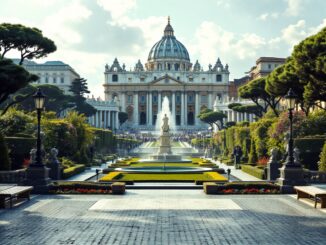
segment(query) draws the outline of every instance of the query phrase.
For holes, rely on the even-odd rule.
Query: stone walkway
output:
[[[297,200],[291,196],[277,195],[205,195],[202,190],[128,190],[126,195],[121,196],[105,195],[78,195],[36,196],[30,201],[18,207],[12,209],[0,210],[0,245],[72,244],[79,245],[98,244],[139,244],[143,245],[166,244],[265,244],[325,244],[326,236],[326,216],[323,212]]]
[[[235,167],[233,166],[229,166],[224,164],[219,161],[215,161],[211,159],[209,159],[213,162],[217,164],[220,168],[224,168],[225,170],[230,169],[231,171],[231,175],[240,180],[245,181],[263,181],[260,179],[255,177],[244,172],[240,169],[235,169]]]

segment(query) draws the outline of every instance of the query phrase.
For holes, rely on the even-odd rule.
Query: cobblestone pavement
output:
[[[272,195],[206,195],[200,190],[129,190],[125,196],[91,195],[34,196],[32,200],[12,209],[0,210],[0,245],[76,244],[78,245],[89,244],[188,244],[281,244],[325,244],[326,238],[326,214],[290,196]]]

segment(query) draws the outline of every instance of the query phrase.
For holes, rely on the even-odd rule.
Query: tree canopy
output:
[[[214,111],[210,109],[204,109],[206,110],[202,110],[198,117],[200,120],[208,124],[212,127],[213,127],[214,123],[218,128],[220,131],[223,127],[223,119],[227,117],[223,112],[219,111]]]
[[[263,115],[263,113],[261,107],[256,105],[257,104],[250,104],[244,105],[240,103],[232,103],[228,105],[228,108],[233,110],[234,111],[238,112],[243,113],[253,114],[258,117],[262,117]]]
[[[293,52],[284,65],[277,68],[266,77],[266,86],[265,88],[268,93],[274,96],[283,97],[287,92],[291,87],[298,97],[297,101],[304,112],[308,114],[310,106],[319,106],[319,101],[326,101],[326,82],[325,84],[326,76],[326,28],[323,28],[320,32],[307,38],[296,45]]]
[[[29,85],[19,90],[14,94],[6,101],[6,105],[17,104],[19,105],[17,106],[25,111],[32,111],[35,109],[32,95],[36,92],[37,88],[41,88],[42,92],[46,95],[46,102],[45,106],[48,111],[53,111],[58,114],[65,109],[74,106],[73,97],[69,95],[65,95],[61,89],[56,86],[48,84],[44,84],[35,86],[33,85]]]
[[[296,70],[299,77],[301,77],[301,81],[304,85],[304,89],[303,96],[304,100],[307,104],[311,104],[318,105],[313,102],[320,101],[326,101],[326,38],[326,26],[318,33],[307,38],[296,45],[292,54],[293,59]]]
[[[0,59],[0,80],[1,84],[0,89],[0,105],[7,100],[9,96],[25,86],[29,83],[37,80],[38,76],[31,74],[28,72],[22,67],[15,64],[10,60],[6,59]]]
[[[0,59],[4,58],[7,52],[11,50],[16,50],[20,52],[20,65],[22,65],[24,60],[27,59],[39,58],[44,57],[48,54],[56,51],[56,46],[54,42],[46,37],[43,36],[42,31],[36,28],[32,28],[19,24],[2,23],[0,26]]]
[[[249,99],[253,101],[257,108],[260,108],[262,113],[266,113],[269,106],[274,112],[276,116],[277,114],[278,116],[278,112],[276,109],[278,102],[279,104],[279,99],[276,98],[273,94],[269,94],[265,89],[266,79],[265,77],[261,78],[260,78],[253,80],[239,88],[239,93],[240,97],[245,99]]]

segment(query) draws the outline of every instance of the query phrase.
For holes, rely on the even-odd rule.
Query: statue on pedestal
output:
[[[168,123],[169,119],[165,113],[163,120],[162,130],[163,134],[165,132],[169,132],[169,127]]]

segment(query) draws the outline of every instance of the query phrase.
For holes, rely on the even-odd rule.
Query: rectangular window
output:
[[[132,103],[133,98],[132,95],[128,95],[128,103]]]
[[[64,77],[61,77],[60,81],[61,79],[61,83],[64,83]]]
[[[221,82],[222,80],[222,75],[218,74],[216,76],[216,82]]]
[[[206,95],[202,95],[201,97],[201,101],[202,105],[203,103],[207,103],[207,96]]]
[[[271,64],[268,64],[268,69],[271,69]]]
[[[48,83],[49,82],[48,77],[45,77],[45,83]]]
[[[53,77],[53,83],[54,83],[58,82],[56,81],[56,77]]]
[[[114,82],[118,82],[118,75],[117,74],[113,74],[112,77],[112,81]]]
[[[189,77],[189,82],[193,82],[193,78],[191,77]]]

